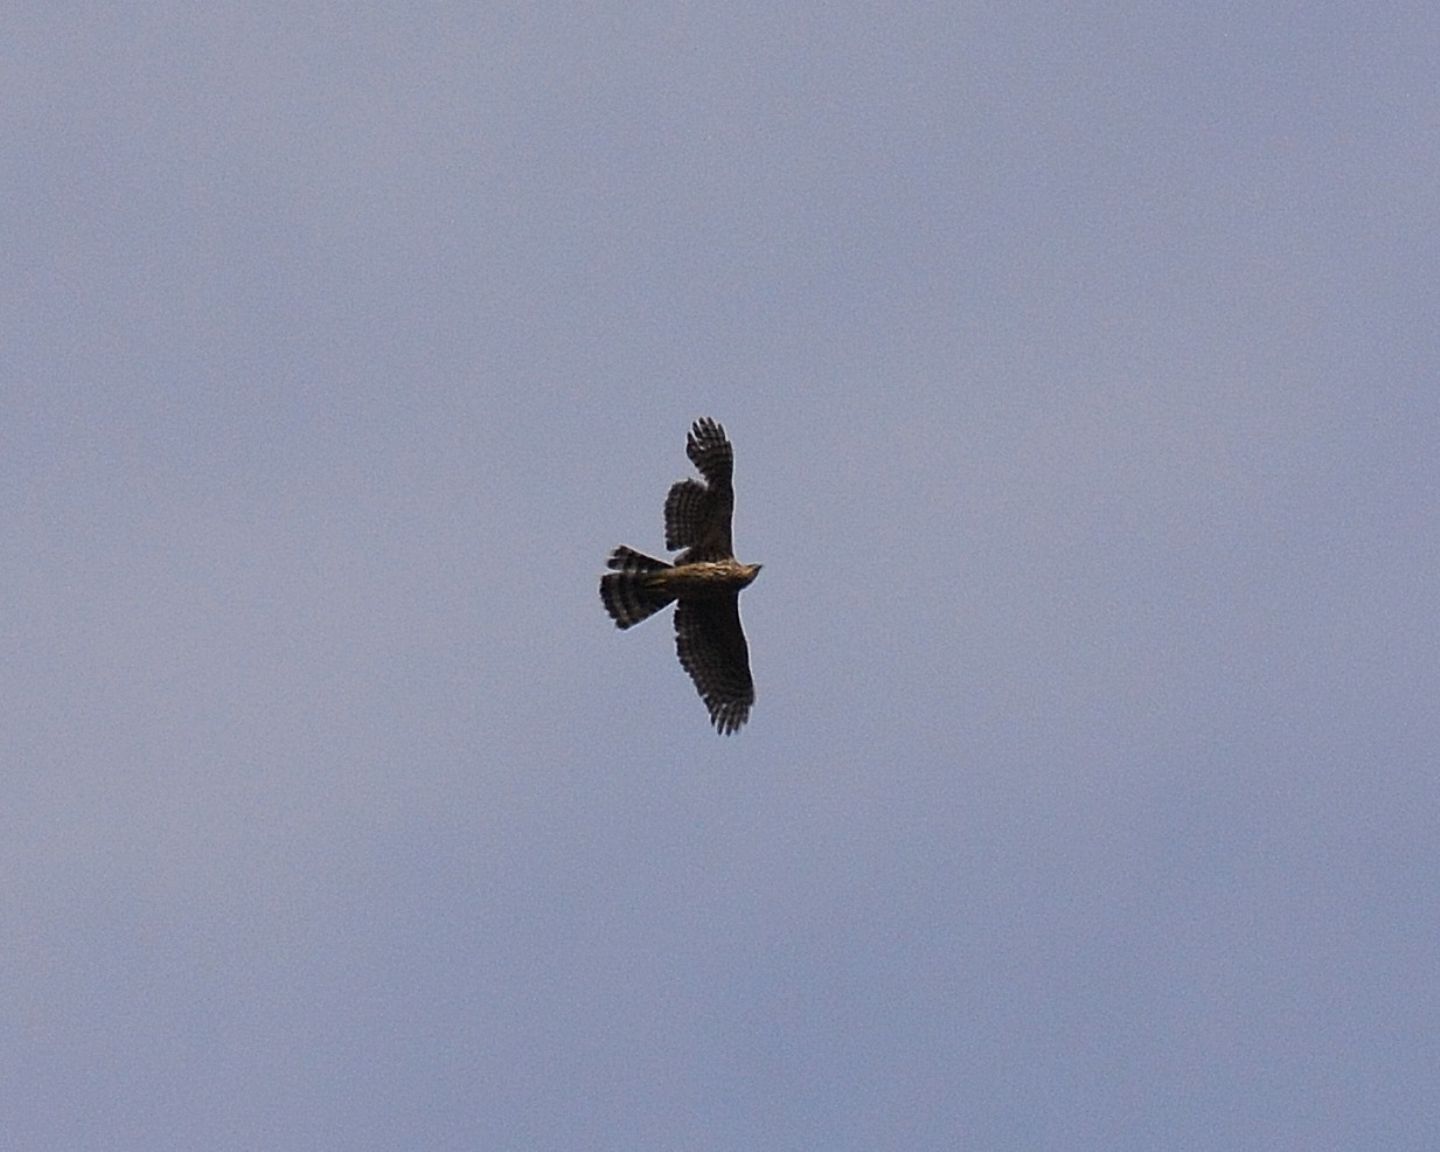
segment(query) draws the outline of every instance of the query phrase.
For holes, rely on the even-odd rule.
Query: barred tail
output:
[[[656,574],[669,569],[671,565],[623,546],[614,549],[607,566],[616,571],[601,577],[601,596],[607,611],[621,629],[629,628],[645,619],[671,602],[675,596],[652,578]]]

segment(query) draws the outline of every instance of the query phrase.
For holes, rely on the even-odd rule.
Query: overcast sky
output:
[[[1432,4],[636,4],[12,4],[1,19],[0,528],[0,1143],[17,1150],[482,1149],[1436,1149],[1440,1134],[1440,17]],[[766,569],[741,599],[759,700],[744,731],[719,738],[677,661],[667,616],[619,634],[601,609],[596,580],[614,544],[663,552],[662,503],[696,416],[722,420],[736,446],[736,551]]]

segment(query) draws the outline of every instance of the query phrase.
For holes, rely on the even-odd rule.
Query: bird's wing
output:
[[[687,454],[709,485],[717,490],[728,490],[731,486],[733,470],[733,448],[727,438],[722,425],[707,417],[696,420],[687,437]]]
[[[734,499],[733,484],[733,449],[721,425],[707,417],[695,422],[687,437],[687,454],[707,482],[704,486],[693,480],[676,482],[668,494],[665,508],[667,548],[688,550],[681,562],[733,558],[732,528]]]
[[[723,734],[733,733],[745,723],[755,699],[755,690],[749,666],[748,648],[740,621],[737,593],[727,597],[701,600],[682,600],[677,603],[675,614],[676,642],[679,659],[708,708],[712,723]]]

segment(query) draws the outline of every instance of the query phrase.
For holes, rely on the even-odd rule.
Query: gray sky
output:
[[[1422,5],[640,5],[13,4],[2,21],[1,548],[0,1125],[14,1149],[1432,1149],[1440,1144],[1440,709],[1440,81],[1440,14]],[[595,580],[615,543],[662,549],[661,504],[695,416],[723,420],[737,448],[737,552],[766,569],[742,601],[760,700],[743,733],[719,739],[677,662],[667,618],[619,635],[602,612]]]

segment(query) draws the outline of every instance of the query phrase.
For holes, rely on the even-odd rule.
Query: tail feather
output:
[[[642,621],[669,604],[675,596],[651,579],[656,573],[669,569],[671,565],[621,545],[615,549],[607,563],[615,571],[602,577],[600,588],[602,600],[607,611],[621,629],[628,628]]]

